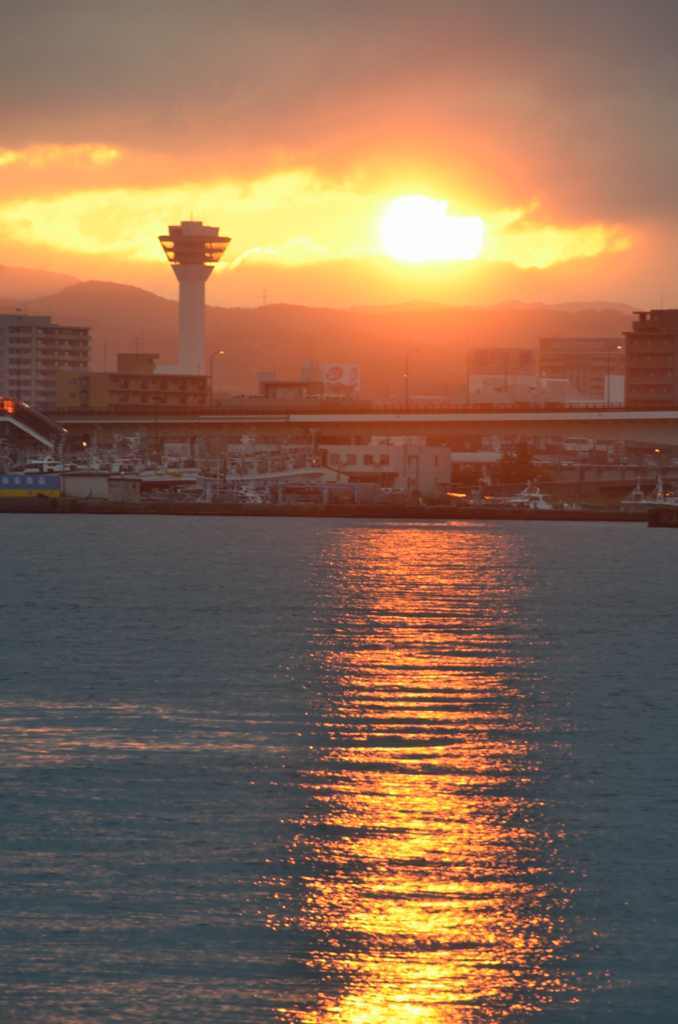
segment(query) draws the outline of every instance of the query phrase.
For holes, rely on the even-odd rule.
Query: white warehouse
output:
[[[418,491],[422,494],[431,495],[445,493],[451,482],[451,450],[444,446],[428,446],[412,443],[393,444],[371,443],[367,444],[332,444],[320,446],[326,468],[325,481],[332,483],[378,483],[382,488],[400,491]]]

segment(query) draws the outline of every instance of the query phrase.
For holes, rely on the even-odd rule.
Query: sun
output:
[[[447,215],[448,201],[434,199],[421,195],[408,195],[398,199],[389,206],[383,218],[381,229],[382,242],[387,253],[397,260],[413,262],[459,260],[472,260],[481,252],[484,229],[483,221],[477,216],[460,217]]]

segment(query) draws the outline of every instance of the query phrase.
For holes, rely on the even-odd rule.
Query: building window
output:
[[[374,458],[372,454],[363,454],[363,465],[374,465]]]
[[[356,454],[347,454],[346,459],[346,464],[348,465],[355,466],[357,461]]]
[[[390,455],[386,454],[381,454],[379,458],[380,465],[385,466],[390,465]]]
[[[331,453],[329,457],[329,465],[339,465],[340,461],[340,457],[338,453]]]

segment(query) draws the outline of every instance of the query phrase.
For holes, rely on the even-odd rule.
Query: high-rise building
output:
[[[638,319],[632,323],[632,331],[626,333],[626,376],[627,402],[632,407],[678,407],[678,309],[659,310],[639,311],[634,314]]]
[[[18,314],[2,314],[0,318],[0,394],[18,399],[39,410],[54,409],[57,403],[57,371],[68,370],[74,373],[87,370],[90,362],[90,331],[88,327],[65,326],[53,323],[50,316],[34,316]]]
[[[624,402],[624,343],[622,338],[582,338],[553,337],[540,339],[538,354],[538,375],[550,379],[569,380],[583,396],[603,402]]]
[[[159,367],[162,371],[193,375],[205,373],[205,283],[232,239],[219,235],[219,228],[206,226],[200,221],[183,221],[178,225],[169,226],[167,235],[158,238],[179,282],[179,330],[178,363],[176,367],[165,366]]]

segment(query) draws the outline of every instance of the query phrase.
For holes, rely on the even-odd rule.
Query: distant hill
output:
[[[309,357],[318,362],[359,362],[362,367],[363,393],[369,395],[394,392],[402,380],[406,351],[416,348],[409,361],[412,381],[447,381],[465,374],[467,349],[478,346],[535,346],[542,336],[617,336],[630,327],[630,307],[618,308],[617,304],[597,303],[604,308],[568,308],[517,304],[488,307],[456,307],[431,304],[408,303],[401,306],[351,310],[285,305],[268,305],[255,308],[207,307],[207,354],[223,348],[227,354],[214,360],[215,390],[255,391],[258,370],[274,370],[281,379],[297,378],[300,365]],[[88,281],[75,283],[31,304],[29,311],[50,313],[57,322],[90,326],[93,332],[93,368],[114,368],[117,351],[158,352],[162,363],[176,360],[177,303],[136,287],[107,282]],[[14,309],[0,301],[0,312]]]
[[[0,265],[0,300],[4,305],[10,299],[15,307],[23,308],[27,301],[52,293],[76,283],[78,279],[70,275],[26,268],[4,266]]]
[[[639,307],[619,302],[612,302],[601,300],[585,300],[554,304],[548,304],[539,302],[533,303],[527,303],[517,300],[510,300],[493,306],[490,308],[503,309],[552,309],[573,312],[592,310],[600,311],[607,310],[615,310],[630,314]]]

